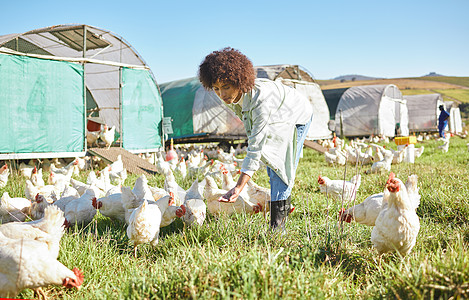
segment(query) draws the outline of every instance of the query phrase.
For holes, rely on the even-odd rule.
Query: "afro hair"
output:
[[[252,62],[243,54],[239,51],[230,47],[227,47],[219,51],[215,51],[206,56],[203,62],[200,64],[198,73],[199,79],[203,86],[208,90],[212,89],[213,86],[217,81],[230,83],[245,93],[251,90],[254,86],[254,81],[256,77]]]

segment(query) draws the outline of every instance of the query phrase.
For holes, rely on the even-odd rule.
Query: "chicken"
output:
[[[250,202],[256,204],[260,209],[260,211],[264,211],[264,214],[268,211],[270,210],[270,204],[271,198],[270,189],[257,185],[253,180],[249,180],[246,185],[245,189],[247,194]],[[295,209],[293,205],[290,212],[291,212]]]
[[[115,136],[115,132],[116,128],[117,127],[113,126],[109,129],[110,128],[106,125],[104,125],[103,129],[100,133],[100,137],[102,141],[104,141],[105,144],[107,149],[109,149],[114,141]]]
[[[19,168],[19,173],[23,176],[27,178],[31,178],[31,175],[34,168],[34,166],[26,164],[23,162],[21,162]]]
[[[45,210],[44,217],[36,221],[24,222],[16,222],[0,225],[0,233],[4,235],[5,237],[13,239],[29,239],[41,241],[47,244],[49,250],[54,257],[57,258],[59,253],[60,241],[64,233],[64,222],[65,220],[63,212],[58,208],[54,206],[48,206]]]
[[[207,207],[203,200],[203,198],[199,191],[199,183],[196,178],[191,186],[187,191],[186,196],[184,202],[184,206],[186,210],[185,214],[182,218],[185,224],[189,226],[199,224],[197,225],[202,225],[206,217],[206,213]]]
[[[71,167],[64,176],[64,174],[57,173],[57,174],[52,171],[51,172],[49,176],[48,183],[55,186],[56,195],[61,196],[61,192],[63,191],[66,185],[69,185],[74,171]]]
[[[97,199],[95,193],[92,189],[88,189],[81,197],[74,200],[67,204],[65,208],[65,223],[67,227],[76,224],[81,224],[86,225],[91,222],[94,217],[96,213],[96,209],[92,206],[93,199]]]
[[[445,138],[441,138],[438,140],[443,141],[443,145],[438,146],[438,149],[440,149],[445,153],[447,153],[449,149],[450,138],[449,134],[448,136],[447,134]]]
[[[332,152],[326,151],[324,153],[325,160],[328,164],[329,165],[335,165],[333,164],[345,165],[346,161],[346,159],[345,155],[341,150],[337,149],[335,150],[335,154],[330,153]],[[329,150],[334,149],[336,148],[332,148]]]
[[[7,164],[4,164],[0,169],[0,188],[4,188],[7,184],[10,171]]]
[[[183,206],[180,207],[185,207],[186,211],[182,218],[183,218],[184,223],[189,226],[198,225],[202,225],[205,220],[206,216],[207,207],[205,203],[202,199],[186,199]]]
[[[178,185],[172,171],[170,170],[165,174],[164,189],[169,193],[173,193],[174,195],[175,201],[175,205],[178,206],[182,205],[184,201],[186,192],[183,188]]]
[[[122,196],[121,200],[125,211],[124,212],[125,220],[126,224],[129,224],[129,220],[131,215],[136,208],[140,206],[143,202],[143,199],[138,199],[136,195],[135,195],[130,187],[123,186],[122,189]]]
[[[79,162],[80,161],[76,158],[67,165],[65,167],[59,168],[56,167],[55,164],[51,164],[51,168],[50,171],[56,174],[67,175],[70,173],[70,178],[74,173],[78,173],[79,169],[78,166]]]
[[[54,201],[55,200],[51,198],[47,198],[43,195],[38,193],[35,198],[35,201],[32,202],[30,210],[31,217],[33,220],[37,220],[43,218],[46,207],[50,206]]]
[[[386,152],[384,155],[384,159],[380,161],[376,162],[373,163],[370,170],[369,170],[364,173],[369,174],[376,173],[380,173],[384,171],[388,171],[388,173],[391,169],[391,166],[394,155],[393,156],[392,152]]]
[[[117,160],[110,165],[109,172],[110,180],[119,185],[122,185],[127,177],[127,171],[124,167],[123,160],[122,162],[122,157],[120,154],[117,156]]]
[[[141,200],[145,199],[149,200],[153,200],[153,194],[151,190],[148,185],[148,180],[145,175],[141,175],[136,181],[133,190],[132,190],[136,197]]]
[[[184,205],[178,206],[173,205],[174,203],[174,198],[172,193],[169,195],[161,198],[157,201],[155,203],[159,208],[162,215],[160,226],[160,228],[165,227],[171,224],[177,217],[181,217],[186,213],[186,209]]]
[[[65,212],[66,208],[67,205],[74,200],[79,198],[80,196],[77,191],[77,194],[72,194],[64,195],[59,199],[52,204],[57,207],[64,212]]]
[[[210,213],[214,215],[221,215],[225,214],[230,215],[234,213],[246,213],[251,214],[259,212],[260,208],[257,204],[255,205],[250,202],[245,200],[241,195],[238,197],[234,203],[223,202],[219,202],[218,199],[227,193],[228,191],[219,189],[214,179],[209,176],[205,176],[206,183],[204,192],[204,196],[207,201],[207,208]]]
[[[403,162],[406,156],[406,149],[408,146],[408,144],[405,145],[405,146],[398,150],[395,150],[391,149],[391,150],[393,153],[393,157],[392,162],[393,164],[397,164]],[[389,171],[391,170],[386,170]]]
[[[347,201],[353,201],[360,186],[361,182],[361,175],[358,174],[352,177],[351,181],[337,180],[332,180],[327,177],[319,175],[318,181],[320,192],[330,196],[334,199],[340,199],[343,195],[343,199]]]
[[[127,169],[123,168],[120,172],[114,172],[111,166],[109,170],[109,175],[112,182],[118,185],[122,185],[127,178]]]
[[[157,160],[156,165],[157,171],[161,174],[165,174],[171,170],[170,164],[168,162],[167,163],[163,157],[161,152],[157,152],[156,154],[157,156]]]
[[[100,131],[87,131],[86,134],[87,143],[88,147],[93,147],[95,144],[97,147],[97,142],[100,136]]]
[[[369,226],[374,226],[377,217],[382,210],[388,206],[388,199],[384,196],[384,192],[375,194],[368,197],[361,203],[341,212],[340,214],[341,220],[349,223],[353,220],[358,223],[360,223]],[[406,185],[408,195],[414,209],[415,210],[419,207],[420,201],[419,189],[417,185],[418,178],[417,175],[410,175],[407,180]]]
[[[0,223],[17,222],[17,221],[21,222],[24,221],[30,212],[31,203],[30,200],[23,198],[11,198],[8,193],[9,192],[4,192],[0,200]]]
[[[423,153],[425,148],[426,147],[422,146],[418,148],[415,148],[414,151],[414,157],[416,158],[420,157]]]
[[[16,240],[7,238],[0,235],[0,297],[16,297],[19,292],[26,288],[34,289],[50,285],[62,285],[68,288],[79,288],[83,282],[84,278],[82,271],[76,268],[71,270],[58,261],[49,250],[47,244],[41,241],[25,239]]]
[[[92,200],[92,205],[95,209],[99,209],[100,213],[105,216],[118,221],[125,222],[125,209],[122,203],[122,193],[115,193],[102,198]]]
[[[416,243],[416,239],[420,228],[419,218],[415,211],[414,205],[409,198],[406,187],[401,180],[397,178],[391,173],[387,182],[384,197],[388,199],[388,207],[383,209],[378,216],[371,234],[371,240],[374,246],[380,254],[396,250],[403,256],[409,253]]]
[[[175,168],[175,171],[180,173],[183,179],[184,178],[187,176],[187,168],[184,157],[181,157],[181,159],[177,164]]]
[[[161,212],[157,204],[148,204],[146,198],[138,208],[134,209],[129,219],[129,224],[126,230],[127,235],[129,239],[134,245],[134,256],[137,257],[137,245],[145,243],[149,243],[153,246],[157,245],[158,241],[162,216]]]
[[[30,180],[35,185],[33,186],[40,187],[45,186],[45,181],[44,183],[43,177],[42,168],[38,170],[35,166],[32,172]]]

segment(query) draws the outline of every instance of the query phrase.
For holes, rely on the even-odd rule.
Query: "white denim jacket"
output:
[[[241,168],[251,174],[259,169],[261,160],[269,167],[288,185],[293,185],[295,174],[294,166],[296,151],[296,125],[306,124],[312,117],[312,107],[307,99],[302,94],[292,87],[286,86],[279,82],[266,79],[256,79],[254,88],[249,92],[242,95],[241,106],[237,104],[228,105],[240,118],[244,124],[248,139],[247,153]]]

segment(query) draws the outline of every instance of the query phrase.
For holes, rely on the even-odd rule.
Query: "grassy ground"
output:
[[[59,260],[69,267],[78,267],[84,270],[85,282],[79,291],[56,287],[44,289],[51,299],[133,299],[238,298],[249,299],[312,298],[316,299],[425,298],[447,299],[451,297],[469,298],[469,292],[469,186],[469,152],[466,146],[467,141],[456,137],[451,140],[449,153],[443,153],[436,148],[441,142],[427,141],[416,146],[425,145],[425,151],[415,164],[392,165],[392,170],[402,179],[413,173],[419,176],[421,203],[417,211],[420,218],[421,226],[416,245],[409,256],[402,258],[395,254],[386,254],[380,260],[370,241],[371,228],[358,224],[346,224],[340,229],[336,219],[341,203],[332,201],[318,192],[317,178],[320,173],[335,179],[349,178],[357,172],[362,173],[362,184],[358,193],[358,201],[383,190],[388,174],[364,175],[365,166],[358,170],[355,166],[329,167],[319,153],[306,149],[298,169],[296,183],[292,197],[296,209],[288,221],[288,235],[284,237],[271,235],[261,214],[250,216],[240,215],[218,220],[209,215],[203,227],[187,228],[178,220],[162,230],[160,242],[156,249],[147,244],[138,249],[138,258],[133,257],[133,248],[125,235],[125,226],[98,215],[92,223],[84,228],[76,228],[66,233],[62,240]],[[6,191],[15,196],[23,195],[24,178],[10,178],[10,184],[0,192]],[[268,186],[266,172],[257,172],[254,179],[262,185]],[[162,186],[164,178],[160,175],[149,178],[150,184]],[[33,297],[32,291],[26,290],[18,296],[23,299]],[[191,181],[177,178],[181,185],[188,189]],[[126,185],[133,185],[137,177],[133,176],[126,181]],[[82,174],[79,179],[84,180],[87,174]]]

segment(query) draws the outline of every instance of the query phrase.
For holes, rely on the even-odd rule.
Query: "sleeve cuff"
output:
[[[241,167],[241,172],[244,173],[252,178],[254,173],[255,173],[255,171],[249,170],[242,168]]]

